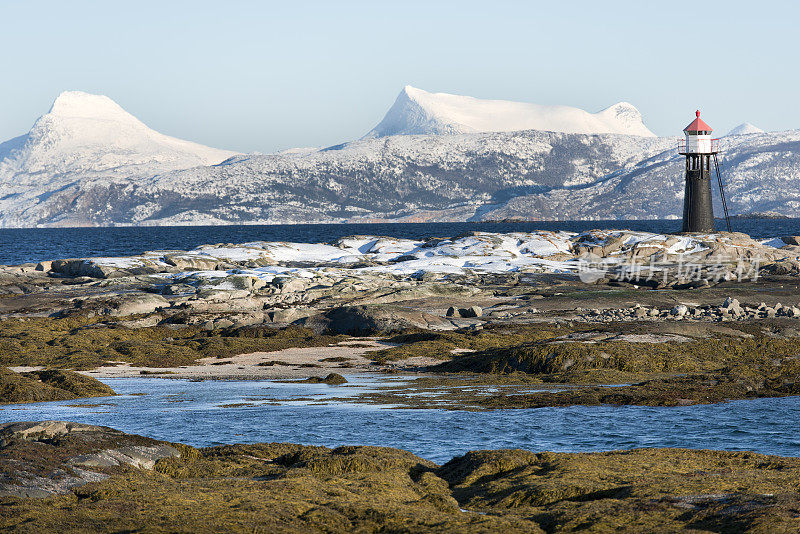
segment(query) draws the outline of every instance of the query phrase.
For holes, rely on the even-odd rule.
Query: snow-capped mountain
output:
[[[682,211],[684,178],[684,160],[672,147],[655,157],[643,159],[636,164],[599,178],[591,184],[577,187],[556,189],[532,195],[519,195],[490,212],[490,218],[567,219],[581,218],[598,219],[636,219],[680,217]],[[729,208],[732,214],[759,213],[797,217],[800,209],[800,129],[783,132],[758,133],[725,138],[719,155]],[[712,185],[715,212],[719,217],[722,212],[715,181]]]
[[[27,225],[43,219],[52,224],[95,224],[100,223],[68,209],[69,204],[90,187],[98,188],[127,187],[132,181],[164,172],[219,163],[236,153],[208,147],[164,135],[149,128],[106,96],[68,90],[57,97],[48,113],[39,118],[28,133],[0,145],[0,212],[3,226]],[[59,210],[63,211],[63,219],[52,220]]]
[[[398,136],[362,140],[314,153],[237,156],[213,167],[202,167],[160,175],[143,181],[125,197],[143,203],[148,199],[171,199],[150,204],[146,216],[133,221],[148,224],[179,224],[197,220],[208,222],[308,222],[400,219],[405,220],[465,220],[473,217],[487,206],[501,205],[515,196],[589,184],[621,168],[632,167],[644,157],[654,157],[675,144],[674,140],[609,134],[594,136],[535,131],[505,133],[457,134],[432,136]],[[134,213],[122,210],[109,215],[116,221],[130,220]],[[128,206],[121,199],[112,204],[122,207]]]
[[[653,137],[653,133],[644,125],[641,114],[632,104],[620,102],[597,113],[590,113],[577,108],[565,106],[550,106],[498,100],[483,100],[471,97],[444,93],[432,93],[406,85],[401,92],[393,105],[378,125],[364,137],[369,138],[397,135],[442,134],[536,130],[566,133],[589,134],[613,133]]]
[[[309,222],[446,221],[505,219],[630,219],[679,217],[682,207],[684,168],[673,138],[607,133],[585,134],[536,130],[400,135],[371,137],[325,149],[291,150],[269,155],[238,155],[170,138],[154,132],[105,97],[68,92],[57,99],[50,113],[38,120],[29,134],[0,144],[0,226],[224,224]],[[800,204],[800,130],[783,132],[735,134],[724,139],[722,157],[731,213],[759,212],[797,216]]]
[[[763,133],[765,131],[748,122],[744,122],[730,130],[725,137],[733,136],[738,135],[747,135],[752,134]]]
[[[638,219],[679,217],[683,209],[684,163],[676,148],[677,138],[651,138],[610,134],[586,135],[534,131],[390,137],[357,141],[338,148],[305,155],[237,156],[219,165],[174,172],[142,182],[126,198],[142,203],[151,198],[169,198],[177,189],[183,193],[179,198],[150,204],[147,217],[136,222],[147,224],[180,224],[194,221],[243,223],[248,222],[403,221],[407,222],[518,219]],[[731,213],[770,213],[793,215],[800,209],[800,131],[740,136],[728,139],[721,157]],[[130,220],[130,211],[113,214],[116,221]]]

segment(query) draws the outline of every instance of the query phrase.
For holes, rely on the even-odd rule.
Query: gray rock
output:
[[[160,458],[180,456],[179,450],[170,444],[139,436],[125,434],[117,430],[105,427],[60,421],[44,421],[0,424],[0,447],[3,453],[0,463],[0,496],[13,496],[25,498],[39,498],[68,493],[88,483],[108,479],[108,474],[95,471],[122,465],[151,469]]]
[[[231,320],[226,318],[221,318],[214,321],[214,329],[224,329],[232,327],[235,323]]]
[[[683,317],[688,311],[688,307],[686,306],[681,304],[681,305],[674,306],[670,312],[671,315],[679,317]]]
[[[139,468],[152,469],[156,461],[163,458],[180,456],[179,451],[173,447],[163,444],[151,446],[129,446],[113,449],[102,450],[94,453],[76,456],[68,460],[68,464],[86,467],[113,467],[125,464]]]
[[[722,306],[724,308],[729,308],[733,307],[735,308],[740,306],[738,299],[730,297],[727,297]]]
[[[272,282],[273,286],[277,287],[282,294],[305,291],[306,287],[305,281],[299,278],[281,277],[276,277]]]
[[[235,275],[228,276],[223,279],[227,284],[237,290],[245,290],[249,292],[253,289],[254,281],[258,281],[258,278],[253,276],[238,274],[233,274]]]
[[[215,270],[220,262],[218,259],[206,256],[193,255],[182,253],[176,253],[174,254],[166,254],[163,258],[164,262],[181,270],[199,271],[206,270]]]
[[[391,306],[345,306],[330,310],[322,314],[309,317],[296,323],[301,324],[318,332],[327,332],[336,334],[357,335],[361,336],[378,335],[398,332],[411,328],[436,329],[450,329],[454,328],[451,322],[441,317],[414,310]]]
[[[159,315],[152,315],[134,320],[120,321],[118,324],[127,328],[131,329],[146,328],[155,326],[159,324],[163,318]]]
[[[308,317],[318,312],[315,309],[306,307],[292,307],[294,308],[276,309],[266,312],[270,320],[275,323],[291,323]]]
[[[172,284],[167,286],[162,290],[162,294],[169,295],[177,295],[194,294],[196,290],[193,286],[186,284]]]
[[[481,307],[477,306],[472,306],[468,308],[463,308],[459,310],[460,317],[465,318],[475,318],[483,316],[483,311]]]
[[[57,421],[42,421],[40,422],[24,422],[0,424],[0,447],[5,447],[12,439],[20,439],[28,441],[36,441],[49,440],[72,433],[87,432],[96,432],[107,431],[106,427],[77,423]]]
[[[103,314],[117,317],[123,316],[153,313],[159,309],[169,307],[169,302],[163,297],[159,295],[148,293],[138,293],[118,297],[112,300],[109,307],[104,310]]]
[[[233,290],[228,290],[211,287],[213,288],[204,288],[197,291],[198,298],[213,301],[223,302],[238,299],[243,299],[251,295],[248,291],[239,289]]]

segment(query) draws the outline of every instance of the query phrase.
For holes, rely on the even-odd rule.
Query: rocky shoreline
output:
[[[151,376],[192,378],[307,378],[342,372],[471,373],[470,380],[585,385],[579,394],[480,400],[487,408],[609,403],[669,405],[794,394],[797,370],[792,357],[800,338],[800,238],[793,236],[756,241],[743,234],[729,233],[670,236],[640,232],[602,230],[587,232],[480,233],[419,241],[355,235],[330,244],[259,243],[208,245],[189,251],[152,251],[136,257],[63,260],[0,268],[0,365],[24,373],[71,369],[93,377]],[[626,384],[609,397],[598,386]],[[735,360],[718,356],[726,351],[736,355]],[[708,389],[707,383],[727,385]]]
[[[328,244],[261,243],[210,245],[187,251],[157,251],[130,258],[88,258],[0,268],[0,403],[58,400],[115,394],[99,380],[114,377],[301,380],[346,390],[346,375],[414,376],[414,380],[391,380],[360,395],[329,395],[330,401],[455,410],[488,410],[607,405],[684,406],[800,394],[800,239],[791,236],[759,242],[741,234],[670,236],[623,231],[471,234],[422,242],[360,235]],[[401,450],[372,447],[325,448],[286,444],[232,445],[198,449],[85,425],[53,422],[8,424],[0,427],[0,530],[20,532],[48,530],[196,530],[343,531],[562,531],[593,530],[714,532],[796,530],[796,497],[797,459],[731,452],[661,449],[569,454],[477,450],[439,466]]]
[[[381,447],[345,446],[333,449],[282,443],[219,446],[200,449],[127,434],[105,427],[54,421],[0,424],[0,532],[236,531],[306,532],[401,531],[516,532],[639,531],[752,532],[794,531],[800,528],[796,484],[800,471],[799,459],[740,452],[675,449],[642,449],[596,453],[537,453],[520,450],[472,451],[439,465],[402,450]]]

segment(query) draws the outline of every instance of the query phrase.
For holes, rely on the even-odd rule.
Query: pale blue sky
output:
[[[566,1],[406,1],[402,2],[312,1],[70,1],[0,0],[0,141],[25,133],[60,91],[73,89],[106,94],[153,128],[167,134],[222,148],[267,152],[298,146],[325,146],[360,137],[379,121],[405,83],[428,90],[547,104],[564,104],[595,111],[625,99],[640,108],[650,129],[661,135],[677,135],[700,106],[704,117],[720,134],[746,120],[768,130],[800,129],[797,99],[800,7],[793,1],[725,2]]]

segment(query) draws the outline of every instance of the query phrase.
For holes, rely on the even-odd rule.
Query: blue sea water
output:
[[[397,223],[375,224],[318,224],[148,227],[0,229],[0,264],[8,265],[64,258],[135,255],[146,251],[171,249],[186,250],[203,244],[226,243],[240,243],[255,241],[329,242],[350,235],[376,235],[415,239],[427,237],[450,237],[471,231],[502,232],[544,230],[581,231],[598,228],[602,229],[619,228],[664,233],[680,231],[681,222],[674,220],[610,221],[555,221],[500,223]],[[737,219],[732,221],[733,230],[747,233],[756,238],[762,238],[800,234],[800,219]],[[717,221],[718,228],[722,229],[722,221]]]
[[[715,405],[672,408],[621,406],[554,408],[476,412],[394,409],[387,407],[331,402],[325,398],[352,393],[373,386],[376,378],[350,377],[351,383],[344,387],[304,384],[282,384],[265,381],[217,381],[195,382],[149,378],[115,379],[106,380],[122,396],[102,399],[0,406],[0,422],[55,419],[106,425],[128,432],[200,446],[217,444],[280,441],[320,445],[367,444],[399,447],[438,462],[474,449],[520,448],[538,451],[593,451],[642,447],[678,447],[744,450],[800,457],[800,397],[738,401]],[[306,225],[50,229],[0,229],[0,264],[14,264],[69,257],[132,255],[149,250],[188,249],[206,243],[264,241],[326,242],[354,234],[384,235],[401,238],[448,237],[471,231],[506,232],[542,229],[580,231],[595,228],[622,228],[663,233],[679,231],[680,221],[561,221],[557,222]],[[733,220],[734,229],[759,238],[800,234],[800,219],[774,220]],[[293,399],[311,396],[314,402]],[[249,405],[223,407],[243,402]]]
[[[684,407],[604,406],[485,411],[481,412],[407,409],[329,401],[331,397],[350,396],[374,386],[386,377],[351,376],[345,386],[257,381],[212,381],[198,382],[152,378],[104,379],[121,397],[3,406],[0,410],[0,422],[57,419],[110,426],[131,433],[200,446],[235,443],[284,442],[331,446],[350,444],[388,446],[402,448],[439,463],[474,449],[520,448],[535,451],[598,451],[647,447],[675,447],[744,450],[788,456],[800,456],[800,397],[735,401],[721,404]],[[240,402],[248,405],[225,407]]]

